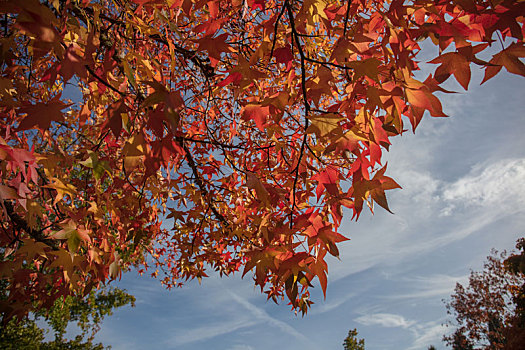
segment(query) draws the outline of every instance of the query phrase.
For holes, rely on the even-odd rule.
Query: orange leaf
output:
[[[248,120],[253,120],[259,130],[264,131],[264,126],[266,125],[266,121],[269,115],[269,107],[260,105],[249,104],[244,107],[243,114],[243,119],[247,121]]]
[[[422,108],[429,111],[432,116],[437,117],[446,117],[442,110],[441,102],[431,93],[424,88],[418,89],[409,89],[409,88],[404,91],[406,91],[407,99],[410,104],[414,106]]]
[[[268,191],[266,189],[263,184],[259,179],[254,173],[248,173],[247,178],[247,186],[251,189],[255,190],[257,197],[265,207],[266,206],[270,204],[270,199]]]
[[[440,83],[444,82],[452,74],[454,74],[455,78],[461,85],[467,91],[471,76],[470,66],[468,61],[462,54],[454,52],[450,52],[442,55],[429,62],[434,64],[441,63],[441,64],[436,70],[435,75],[435,79]]]

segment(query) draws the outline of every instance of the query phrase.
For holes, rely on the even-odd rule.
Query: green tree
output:
[[[355,328],[351,330],[349,330],[348,335],[344,340],[343,347],[344,345],[344,350],[364,350],[365,348],[365,343],[364,339],[358,339],[357,337],[358,333],[356,329]]]
[[[101,323],[105,316],[112,315],[114,309],[130,304],[134,307],[135,298],[124,291],[116,288],[91,291],[84,299],[71,296],[57,300],[49,310],[40,310],[33,314],[31,318],[27,317],[21,320],[12,319],[3,325],[0,334],[0,348],[7,350],[100,350],[111,347],[105,347],[100,343],[93,343],[95,334],[100,330]],[[66,329],[71,322],[75,322],[81,332],[73,339],[66,339]],[[54,340],[45,342],[45,335],[48,331],[43,328],[50,328],[54,333]],[[44,320],[48,327],[41,328],[37,325],[38,320]],[[1,299],[6,297],[5,288],[1,288]]]

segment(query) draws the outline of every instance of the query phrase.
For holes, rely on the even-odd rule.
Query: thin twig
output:
[[[99,76],[87,65],[85,65],[85,68],[100,82],[104,85],[109,88],[113,91],[119,94],[120,96],[125,97],[126,95],[126,94],[120,91],[111,85]]]

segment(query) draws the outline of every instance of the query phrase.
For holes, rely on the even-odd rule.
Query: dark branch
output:
[[[210,197],[209,193],[201,179],[197,166],[189,149],[185,143],[183,137],[176,136],[175,139],[185,152],[185,156],[186,160],[192,171],[192,173],[195,179],[195,182],[199,188],[202,194],[202,197],[207,201],[211,211],[214,215],[226,228],[229,224],[225,217],[219,212],[209,197]]]
[[[209,78],[214,76],[214,68],[210,65],[209,60],[202,59],[192,50],[186,49],[176,43],[172,43],[176,52],[180,54],[187,60],[189,60],[200,69],[205,77]],[[92,21],[92,18],[94,16],[94,12],[92,8],[81,8],[76,5],[72,7],[73,13],[82,20],[87,23],[87,21]],[[107,21],[113,25],[117,25],[120,27],[126,27],[126,23],[120,20],[101,14],[100,13],[99,18]],[[168,40],[160,35],[154,34],[147,37],[168,47]],[[90,18],[86,18],[86,14],[92,17]]]
[[[89,72],[91,74],[100,82],[104,85],[109,88],[113,91],[117,93],[121,96],[123,97],[126,96],[125,94],[114,87],[107,82],[99,76],[87,65],[85,65],[85,67]]]
[[[9,218],[14,226],[19,230],[23,230],[31,237],[37,241],[46,244],[54,250],[58,250],[58,245],[56,241],[48,238],[43,234],[43,230],[35,230],[29,226],[26,220],[25,220],[16,213],[12,204],[10,201],[4,200],[3,204],[6,210],[6,213]]]
[[[345,36],[346,38],[347,27],[349,16],[350,7],[352,2],[352,0],[349,0],[347,6],[345,17],[344,27],[343,36]]]
[[[308,135],[306,131],[309,125],[309,121],[308,116],[311,108],[307,98],[306,81],[306,70],[305,63],[306,57],[303,50],[299,36],[295,27],[293,12],[290,3],[286,0],[285,5],[287,8],[288,15],[292,32],[292,40],[295,40],[300,55],[301,71],[301,81],[303,100],[305,111],[304,135],[300,150],[298,161],[294,170],[295,174],[292,192],[292,206],[290,214],[290,227],[293,227],[293,212],[296,206],[296,190],[299,174],[299,167],[303,158]]]

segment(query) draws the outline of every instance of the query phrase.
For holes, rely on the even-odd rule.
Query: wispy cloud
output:
[[[403,299],[426,298],[445,296],[450,295],[455,287],[456,283],[464,284],[468,280],[468,275],[458,276],[458,277],[441,274],[435,274],[437,275],[423,276],[419,276],[411,278],[406,278],[404,279],[407,289],[411,291],[409,293],[390,295],[385,298],[389,299]]]
[[[396,213],[392,216],[377,213],[373,219],[374,226],[368,225],[366,234],[350,234],[351,241],[340,250],[346,261],[344,265],[336,262],[332,264],[331,280],[334,281],[379,265],[386,261],[390,264],[400,263],[407,258],[428,253],[479,232],[485,227],[505,217],[525,211],[525,158],[512,158],[491,163],[486,161],[478,163],[467,173],[449,181],[437,180],[429,171],[404,170],[393,176],[406,187],[394,196],[391,206]],[[366,225],[366,213],[359,223],[351,223],[354,229],[348,228],[349,233],[362,226]],[[350,263],[346,256],[352,257]]]
[[[239,344],[235,345],[231,348],[228,350],[254,350],[254,348],[248,345],[244,344]]]
[[[230,294],[233,299],[251,313],[257,320],[266,322],[278,328],[282,331],[306,343],[308,343],[305,335],[300,333],[294,328],[286,323],[275,318],[271,316],[264,310],[254,305],[245,299],[233,292],[229,291]]]
[[[370,326],[377,325],[390,328],[393,327],[409,328],[411,326],[416,322],[410,321],[406,319],[400,315],[385,313],[374,313],[376,314],[364,315],[359,317],[354,320],[366,326]]]
[[[401,328],[413,333],[413,338],[411,346],[406,350],[418,350],[425,349],[430,345],[434,345],[436,346],[440,344],[443,336],[447,330],[447,326],[441,323],[445,320],[443,319],[430,322],[422,323],[407,319],[401,315],[386,313],[374,313],[376,314],[364,315],[354,320],[366,326],[377,326],[389,328]]]
[[[419,239],[414,239],[413,242],[405,244],[397,250],[397,257],[400,259],[404,257],[409,257],[415,254],[421,255],[463,239],[479,231],[483,228],[496,221],[502,218],[496,213],[473,213],[463,223],[459,223],[458,227],[450,228],[446,233],[439,236],[423,237]]]
[[[320,314],[338,309],[341,305],[345,304],[348,300],[350,300],[354,298],[359,294],[357,293],[346,293],[341,297],[335,300],[328,301],[321,304],[312,309],[312,311],[309,311],[309,315],[315,315]]]
[[[429,345],[433,345],[436,346],[441,343],[443,335],[445,334],[447,330],[446,326],[437,322],[431,322],[424,325],[419,325],[413,329],[414,334],[415,338],[412,344],[407,350],[419,350],[428,348]]]
[[[499,211],[505,210],[514,212],[522,209],[525,202],[525,159],[504,159],[495,163],[489,164],[481,163],[473,167],[470,173],[452,184],[448,185],[443,192],[443,200],[449,204],[442,211],[442,215],[450,215],[457,206],[474,206],[489,207]]]
[[[258,323],[257,321],[251,321],[247,319],[238,319],[240,320],[228,321],[224,321],[217,323],[200,327],[182,330],[178,330],[176,334],[166,341],[166,343],[175,347],[185,344],[206,340],[236,331],[240,329],[252,326]]]

